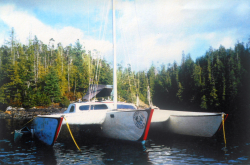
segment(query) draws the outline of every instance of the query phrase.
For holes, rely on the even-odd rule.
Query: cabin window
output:
[[[133,105],[129,105],[117,104],[117,109],[134,109],[132,110],[136,109]]]
[[[89,107],[91,106],[87,105],[83,105],[85,106],[80,106],[79,109],[82,110],[89,110]]]
[[[74,106],[71,106],[69,113],[70,112],[74,112]]]
[[[91,109],[94,110],[103,110],[108,109],[108,108],[106,104],[100,104],[96,105],[92,105]]]
[[[79,107],[80,110],[90,110],[88,109],[93,110],[103,110],[108,109],[108,108],[106,104],[98,104],[96,105],[84,105]]]

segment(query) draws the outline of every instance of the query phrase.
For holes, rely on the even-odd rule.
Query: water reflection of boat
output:
[[[222,116],[224,113],[199,112],[178,111],[168,110],[163,110],[155,109],[154,114],[152,118],[151,129],[161,131],[174,133],[178,134],[194,136],[209,137],[213,136],[219,128],[222,122]]]
[[[209,164],[216,164],[220,160],[224,160],[225,157],[224,152],[220,152],[222,151],[223,144],[218,144],[218,141],[213,138],[205,138],[186,136],[174,134],[166,134],[169,135],[167,141],[165,136],[162,136],[162,132],[155,132],[154,136],[149,136],[147,148],[148,156],[152,164]]]
[[[14,133],[14,141],[15,143],[19,141],[24,140],[25,142],[26,139],[30,139],[31,137],[31,130],[27,127],[23,127],[23,128],[19,130],[15,130]]]
[[[55,155],[57,159],[57,164],[66,164],[70,163],[75,162],[79,164],[134,164],[150,164],[147,151],[145,145],[139,143],[135,143],[128,141],[123,141],[106,138],[101,137],[93,136],[93,134],[86,134],[83,132],[81,132],[75,136],[76,141],[80,141],[77,143],[82,151],[80,155],[79,152],[75,152],[75,147],[73,142],[65,140],[67,136],[70,137],[66,127],[63,126],[58,139],[58,143],[52,148],[55,150]],[[72,128],[77,128],[76,126]]]

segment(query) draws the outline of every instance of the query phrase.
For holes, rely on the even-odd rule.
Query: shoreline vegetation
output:
[[[189,54],[182,53],[182,60],[180,64],[163,64],[158,68],[152,64],[149,70],[145,71],[133,71],[131,65],[124,66],[118,64],[117,76],[118,82],[118,101],[123,101],[135,103],[138,94],[141,102],[148,104],[147,97],[147,87],[150,86],[150,95],[154,105],[162,109],[182,110],[191,111],[224,112],[228,114],[245,113],[249,113],[250,107],[250,54],[250,38],[248,43],[237,42],[234,48],[227,49],[222,45],[217,49],[210,48],[200,57],[194,61]],[[78,100],[84,96],[87,91],[89,84],[112,84],[112,69],[111,64],[104,59],[99,59],[97,50],[87,52],[77,39],[75,45],[69,45],[65,47],[60,43],[55,43],[52,37],[48,46],[36,37],[29,39],[28,45],[24,45],[16,40],[15,32],[12,27],[10,36],[0,48],[0,110],[5,111],[8,106],[25,108],[27,111],[33,107],[49,107],[54,104],[60,104],[60,107],[64,108],[68,106],[70,102]]]
[[[47,107],[43,107],[41,106],[29,108],[28,109],[13,107],[7,107],[6,111],[0,111],[0,119],[31,119],[37,116],[38,115],[46,115],[62,113],[66,110],[67,110],[67,108],[63,108],[58,105],[60,104],[52,104],[51,106]]]

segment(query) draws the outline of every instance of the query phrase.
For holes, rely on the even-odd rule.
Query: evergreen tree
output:
[[[118,65],[117,77],[118,79],[118,94],[122,101],[135,102],[137,93],[141,100],[147,103],[147,87],[150,87],[151,98],[154,104],[162,108],[173,109],[214,111],[235,112],[239,109],[249,109],[250,91],[250,53],[249,46],[250,42],[246,44],[237,42],[234,49],[227,49],[221,45],[217,50],[210,47],[204,56],[199,57],[194,62],[189,55],[182,54],[181,65],[174,64],[162,65],[160,70],[157,70],[153,64],[149,70],[134,72],[130,65],[123,67]],[[46,106],[53,102],[59,102],[61,97],[64,106],[68,101],[66,96],[72,100],[78,99],[82,97],[91,83],[106,84],[112,84],[112,69],[106,60],[93,58],[90,51],[87,55],[78,39],[73,47],[70,45],[64,48],[62,44],[58,43],[56,48],[53,37],[48,45],[44,44],[35,36],[32,41],[30,38],[28,46],[17,42],[15,38],[15,30],[11,29],[10,36],[7,42],[0,47],[0,107],[4,104],[16,106],[31,107],[39,105]]]
[[[58,74],[52,67],[50,71],[46,76],[44,90],[45,94],[49,97],[52,102],[59,102],[60,100],[61,95],[60,90]]]
[[[83,56],[86,56],[85,51],[82,50],[82,45],[81,45],[79,40],[78,39],[73,50],[74,57],[73,64],[74,65],[75,65],[74,80],[74,93],[79,92],[80,96],[79,94],[78,97],[82,97],[84,92],[86,92],[88,88],[89,80],[89,76],[88,69],[87,65],[88,61],[83,61]]]

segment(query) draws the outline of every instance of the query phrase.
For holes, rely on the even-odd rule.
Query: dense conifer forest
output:
[[[222,46],[217,49],[210,48],[199,58],[194,61],[189,54],[187,56],[183,53],[180,65],[176,63],[161,66],[161,69],[157,69],[153,64],[148,71],[140,71],[136,72],[132,70],[130,65],[124,67],[119,63],[117,72],[118,82],[118,100],[136,103],[136,95],[139,95],[140,100],[147,103],[147,88],[150,87],[150,92],[153,104],[161,108],[198,111],[223,111],[227,113],[241,109],[250,109],[250,50],[247,44],[237,42],[234,48],[226,49]],[[27,108],[38,106],[48,106],[52,103],[60,103],[66,107],[69,101],[75,101],[83,97],[88,88],[89,84],[112,84],[112,77],[113,71],[110,63],[93,55],[95,52],[86,51],[77,39],[74,45],[63,47],[61,43],[55,43],[52,37],[48,46],[41,42],[36,36],[29,40],[29,45],[20,44],[15,38],[15,32],[12,28],[10,37],[0,49],[0,100],[1,110],[8,105]]]
[[[209,48],[205,55],[193,61],[189,55],[186,56],[183,54],[181,65],[179,67],[175,62],[173,65],[163,66],[157,75],[149,80],[153,83],[151,83],[154,88],[152,89],[153,97],[153,102],[157,105],[170,109],[184,109],[193,111],[198,110],[221,111],[228,112],[231,110],[235,110],[238,108],[250,108],[250,64],[250,51],[247,44],[236,42],[234,49],[225,49],[225,47],[221,46],[217,49]],[[152,75],[154,67],[149,70],[151,76]]]

